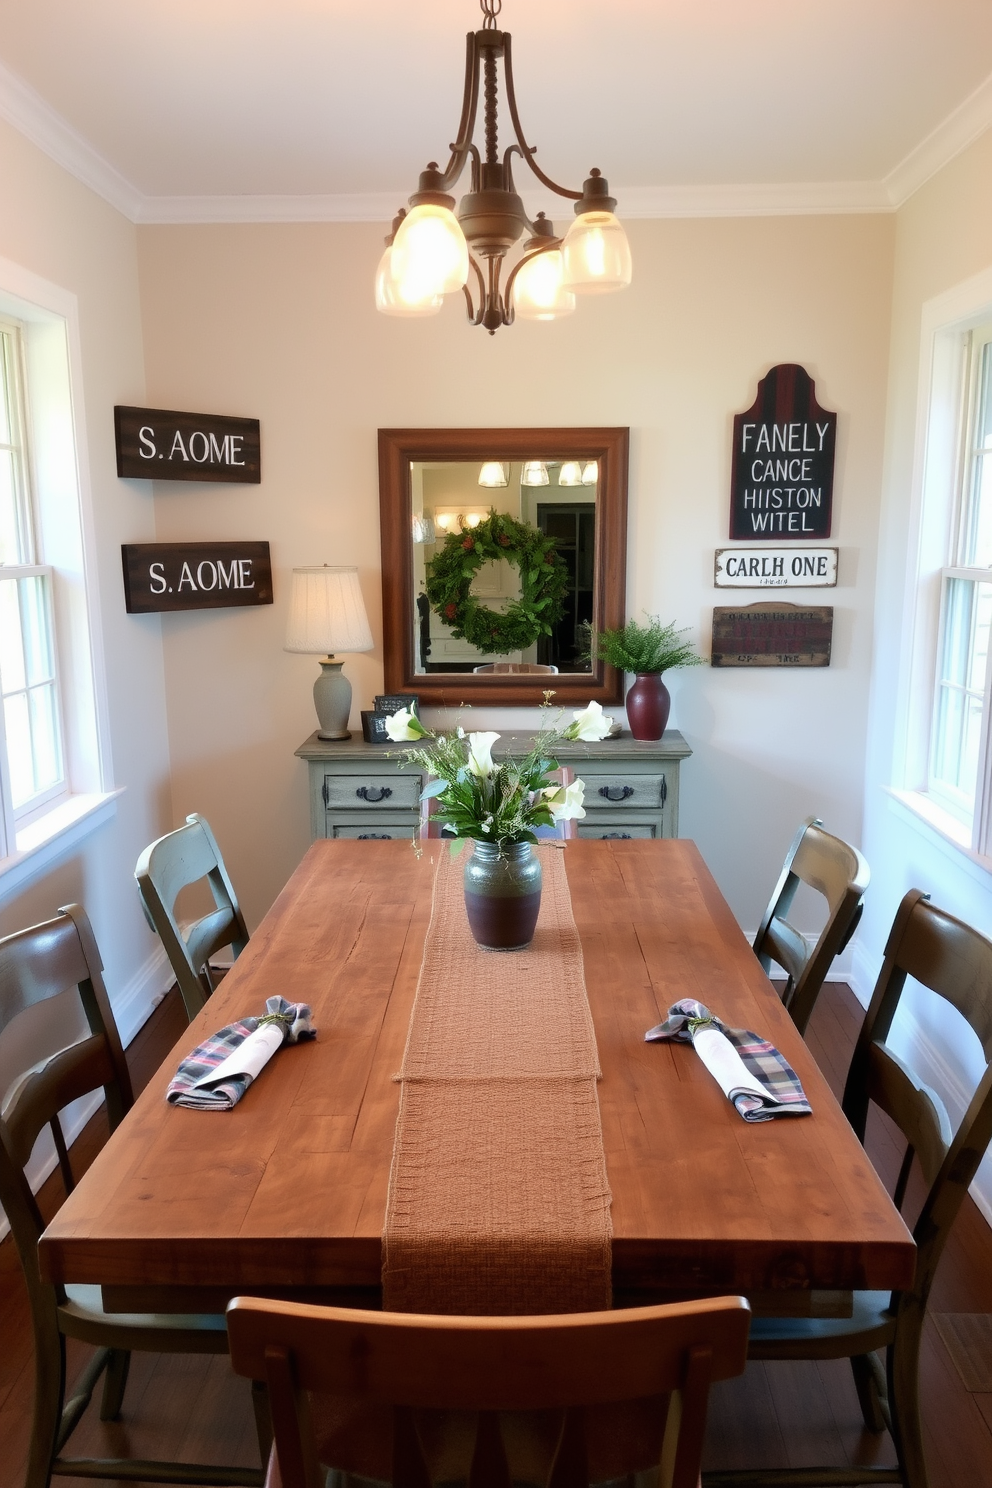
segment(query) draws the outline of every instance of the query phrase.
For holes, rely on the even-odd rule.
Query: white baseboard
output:
[[[126,1047],[140,1030],[175,979],[162,946],[158,944],[146,961],[111,1001],[122,1041]],[[25,1172],[32,1191],[36,1192],[57,1167],[57,1157],[50,1131],[46,1129],[39,1138]],[[103,1102],[103,1093],[94,1092],[73,1103],[60,1116],[66,1145],[70,1147]],[[0,1209],[0,1241],[9,1233],[9,1223]]]

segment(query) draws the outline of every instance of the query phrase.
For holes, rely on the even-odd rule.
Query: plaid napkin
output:
[[[247,1074],[236,1075],[216,1085],[192,1089],[195,1082],[223,1063],[257,1028],[266,1024],[281,1024],[284,1044],[315,1038],[317,1032],[311,1025],[311,1009],[307,1004],[291,1003],[279,996],[267,999],[266,1014],[261,1017],[248,1017],[225,1027],[202,1043],[181,1062],[167,1090],[166,1099],[171,1104],[199,1110],[229,1110],[241,1099],[253,1078]]]
[[[674,1040],[693,1043],[698,1033],[708,1030],[721,1034],[739,1057],[748,1081],[747,1086],[730,1088],[725,1092],[745,1121],[758,1122],[785,1116],[799,1116],[813,1114],[798,1077],[775,1046],[748,1030],[728,1028],[703,1005],[693,999],[684,999],[671,1006],[667,1020],[646,1032],[645,1041]]]

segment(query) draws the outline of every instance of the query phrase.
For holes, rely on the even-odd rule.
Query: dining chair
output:
[[[898,1127],[908,1144],[892,1197],[901,1210],[914,1160],[918,1161],[927,1190],[913,1230],[917,1251],[915,1280],[905,1292],[855,1292],[852,1316],[845,1318],[758,1318],[753,1321],[748,1357],[756,1360],[851,1359],[864,1420],[870,1431],[890,1430],[898,1456],[896,1468],[806,1469],[704,1475],[706,1488],[743,1488],[757,1483],[783,1485],[901,1483],[907,1488],[927,1488],[928,1478],[922,1440],[918,1381],[920,1344],[929,1293],[949,1232],[992,1136],[992,942],[960,920],[931,905],[920,890],[910,890],[901,901],[885,948],[885,957],[849,1071],[842,1107],[863,1143],[870,1103],[876,1104]],[[886,1043],[908,976],[962,1013],[981,1041],[987,1068],[955,1133],[938,1094],[923,1083]],[[875,1351],[884,1347],[888,1356],[884,1371]]]
[[[503,663],[479,664],[472,669],[474,674],[544,674],[555,675],[559,674],[559,669],[556,665],[531,663]]]
[[[248,931],[231,880],[208,822],[196,812],[187,817],[185,825],[153,842],[140,856],[134,872],[148,923],[160,936],[179,987],[189,1021],[199,1012],[214,986],[209,957],[229,944],[236,958],[248,943]],[[207,882],[216,908],[183,930],[176,915],[176,903],[180,890],[200,881]]]
[[[824,830],[820,820],[810,816],[801,825],[786,856],[782,871],[761,921],[753,946],[762,968],[770,973],[773,962],[788,974],[782,999],[800,1033],[804,1033],[827,972],[837,955],[847,946],[857,927],[863,911],[862,899],[871,878],[867,862],[855,848]],[[801,882],[816,890],[827,902],[828,916],[814,948],[810,949],[804,936],[788,922],[787,917]]]
[[[261,1484],[262,1470],[125,1459],[92,1460],[62,1456],[64,1446],[85,1412],[101,1373],[104,1377],[100,1419],[115,1420],[122,1407],[131,1350],[199,1354],[228,1351],[224,1316],[105,1313],[99,1286],[54,1285],[41,1277],[37,1245],[45,1225],[24,1171],[37,1138],[47,1125],[52,1131],[65,1190],[70,1193],[75,1182],[58,1114],[70,1103],[102,1087],[112,1132],[132,1106],[132,1089],[123,1050],[102,977],[102,963],[88,918],[80,905],[68,905],[51,920],[0,939],[0,1050],[8,1027],[17,1019],[17,1048],[31,1047],[34,1039],[52,1044],[45,1030],[79,1026],[65,1002],[80,1005],[88,1033],[20,1072],[3,1093],[0,1120],[0,1201],[9,1223],[27,1287],[35,1350],[35,1397],[25,1488],[48,1488],[53,1474],[184,1483]],[[67,1336],[96,1348],[65,1401]]]
[[[367,1476],[387,1475],[394,1488],[427,1488],[436,1481],[466,1480],[469,1488],[509,1488],[512,1482],[546,1482],[549,1488],[586,1488],[592,1477],[620,1475],[599,1465],[603,1450],[634,1468],[660,1469],[660,1488],[697,1488],[710,1384],[743,1372],[750,1312],[744,1298],[723,1298],[597,1313],[510,1317],[442,1316],[376,1312],[237,1297],[227,1311],[234,1372],[267,1381],[275,1434],[267,1488],[316,1488],[324,1482],[319,1462]],[[641,1425],[624,1440],[620,1423]],[[622,1414],[630,1401],[634,1416]]]

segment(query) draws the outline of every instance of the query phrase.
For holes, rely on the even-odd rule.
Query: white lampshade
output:
[[[443,296],[430,290],[424,293],[423,287],[412,280],[409,284],[399,281],[394,274],[393,247],[387,246],[379,262],[375,282],[375,306],[381,313],[399,317],[422,317],[439,313],[443,304]]]
[[[434,204],[418,204],[406,215],[396,232],[392,248],[392,275],[397,282],[406,288],[404,297],[417,300],[458,291],[467,283],[469,272],[469,249],[459,222],[450,208]]]
[[[598,462],[593,460],[585,463],[582,469],[582,481],[583,485],[596,485],[598,478]]]
[[[596,210],[579,215],[569,228],[562,245],[564,268],[563,282],[566,289],[579,293],[604,293],[622,289],[631,283],[632,267],[629,245],[622,225],[612,212]]]
[[[356,567],[321,566],[293,569],[290,606],[285,645],[287,651],[319,655],[331,655],[336,652],[362,652],[371,650],[374,644],[361,591]]]
[[[508,467],[500,461],[485,461],[481,467],[478,479],[479,486],[490,488],[499,488],[508,486]]]
[[[559,486],[566,487],[577,487],[583,485],[582,465],[576,461],[565,461],[560,468],[558,479]]]
[[[576,306],[575,295],[563,285],[563,256],[559,249],[550,249],[537,254],[522,265],[514,280],[512,293],[515,316],[521,319],[546,321],[560,318],[573,312]]]
[[[543,461],[524,461],[521,476],[521,485],[530,487],[545,486],[550,484],[547,466]]]

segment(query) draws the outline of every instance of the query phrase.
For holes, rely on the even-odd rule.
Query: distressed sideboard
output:
[[[374,840],[413,836],[419,819],[422,778],[419,770],[404,765],[393,751],[401,746],[370,745],[359,739],[337,742],[320,740],[314,732],[295,753],[308,763],[311,824],[311,838]],[[576,824],[579,837],[677,837],[680,763],[692,753],[679,732],[670,729],[659,742],[638,741],[628,736],[602,742],[561,744],[555,751],[556,758],[584,780],[586,816]],[[526,751],[532,736],[503,734],[492,752],[498,758],[501,753]]]

